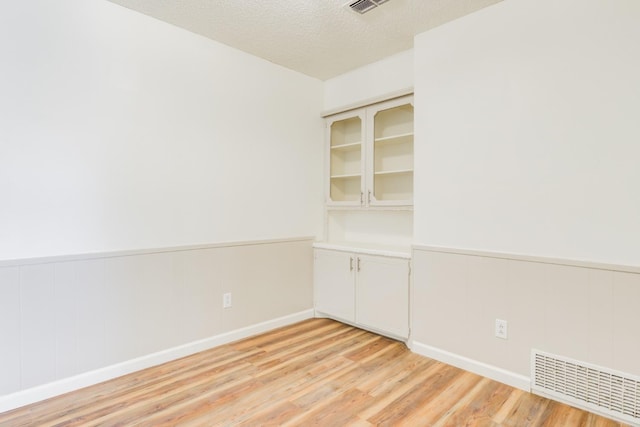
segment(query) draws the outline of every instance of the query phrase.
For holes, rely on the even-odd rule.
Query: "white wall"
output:
[[[640,48],[640,3],[630,0],[564,0],[507,0],[415,37],[415,193],[412,340],[418,351],[522,387],[528,383],[530,354],[532,347],[640,376],[638,329],[640,314],[632,306],[640,297],[640,185],[640,119]],[[509,321],[509,337],[504,341],[494,336],[494,319]]]
[[[333,110],[356,103],[368,100],[413,87],[413,48],[376,62],[327,80],[324,83],[324,110]]]
[[[322,107],[322,82],[299,74],[103,0],[29,0],[1,4],[0,22],[0,260],[79,253],[309,235],[318,234],[322,220],[322,123],[318,115]]]
[[[637,80],[640,73],[640,3],[633,0],[564,0],[519,0],[500,3],[415,37],[416,149],[415,241],[419,244],[585,260],[640,266],[640,190],[640,143],[640,85]]]
[[[0,9],[0,328],[0,411],[200,349],[241,333],[258,332],[257,325],[273,325],[312,310],[312,238],[322,226],[322,82],[299,74],[103,0],[29,0],[3,3]],[[222,310],[222,293],[233,292],[233,308]]]

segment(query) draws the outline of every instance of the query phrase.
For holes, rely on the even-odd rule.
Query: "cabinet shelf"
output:
[[[357,178],[359,179],[361,178],[361,174],[342,174],[338,175],[333,175],[329,178],[334,179],[353,179]]]
[[[330,146],[331,150],[338,151],[352,151],[359,150],[361,147],[361,142],[355,142],[353,143],[349,143]]]
[[[395,170],[381,171],[377,171],[374,173],[376,176],[393,175],[409,174],[413,173],[413,169],[404,169],[400,170]]]
[[[409,143],[413,143],[414,132],[409,132],[411,133],[407,133],[390,136],[377,138],[374,141],[377,146],[381,146],[393,144]]]

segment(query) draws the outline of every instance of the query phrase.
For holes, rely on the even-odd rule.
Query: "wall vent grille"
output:
[[[536,350],[532,351],[532,392],[552,397],[570,404],[613,418],[636,425],[640,425],[640,378],[632,375]]]
[[[361,14],[368,12],[373,9],[380,5],[389,1],[390,0],[356,0],[356,1],[348,3],[349,8]]]

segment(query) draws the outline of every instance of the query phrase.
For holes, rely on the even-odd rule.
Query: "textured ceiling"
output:
[[[322,80],[327,79],[413,47],[413,36],[502,0],[392,0],[363,15],[354,12],[344,6],[347,0],[114,0],[110,1],[212,39],[283,66]]]

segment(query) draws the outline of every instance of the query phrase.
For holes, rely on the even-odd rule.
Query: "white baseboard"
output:
[[[144,369],[155,366],[231,342],[314,317],[314,310],[310,309],[267,321],[175,347],[99,369],[24,390],[0,397],[0,413],[93,385]]]
[[[522,375],[491,365],[462,356],[434,347],[414,341],[410,346],[411,350],[416,353],[448,364],[494,380],[528,392],[531,390],[531,382],[530,377]]]

